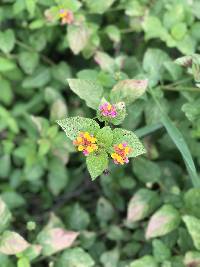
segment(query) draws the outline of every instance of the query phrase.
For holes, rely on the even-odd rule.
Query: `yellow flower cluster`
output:
[[[129,162],[128,157],[129,153],[131,152],[131,148],[129,147],[128,146],[126,142],[125,142],[114,146],[114,153],[111,154],[111,156],[113,159],[115,164],[119,164],[124,165],[124,164]]]
[[[97,140],[95,137],[87,132],[80,132],[78,136],[73,142],[73,143],[76,147],[77,145],[78,151],[82,151],[85,156],[86,156],[95,151],[98,150],[98,145],[96,144]]]

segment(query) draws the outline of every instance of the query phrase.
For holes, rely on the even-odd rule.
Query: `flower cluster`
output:
[[[65,24],[72,24],[74,20],[74,16],[72,11],[64,9],[61,9],[59,15],[61,19],[61,23],[64,25]]]
[[[124,142],[114,146],[114,150],[115,152],[111,154],[111,156],[113,159],[115,164],[119,164],[124,165],[124,163],[128,163],[129,162],[128,157],[128,156],[131,151],[131,149],[126,142]]]
[[[105,103],[101,105],[100,105],[99,109],[101,113],[102,116],[114,118],[117,116],[117,113],[115,105],[111,105],[111,104],[107,102]]]
[[[80,132],[78,136],[73,142],[73,143],[76,147],[77,145],[78,151],[82,151],[85,156],[86,156],[95,151],[98,150],[98,145],[96,144],[97,140],[95,137],[87,132]]]

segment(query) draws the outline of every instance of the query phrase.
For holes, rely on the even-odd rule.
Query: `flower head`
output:
[[[77,145],[78,151],[82,151],[85,156],[86,156],[95,151],[98,150],[98,145],[96,144],[97,140],[95,137],[87,132],[80,132],[78,136],[73,142],[73,143],[76,147]]]
[[[115,164],[119,164],[124,165],[124,164],[129,162],[128,157],[128,156],[130,153],[132,149],[130,148],[126,142],[124,142],[117,145],[114,145],[114,153],[111,154],[111,156],[113,159]]]
[[[102,116],[113,118],[117,116],[117,111],[115,105],[111,105],[111,104],[107,102],[105,103],[101,105],[100,105],[99,109]]]
[[[65,24],[72,24],[74,20],[74,16],[72,11],[64,9],[61,9],[59,15],[61,19],[61,23],[64,25]]]

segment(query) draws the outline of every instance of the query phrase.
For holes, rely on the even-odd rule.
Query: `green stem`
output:
[[[19,40],[17,40],[15,41],[17,45],[31,52],[38,52],[33,48],[31,47]],[[52,66],[53,65],[55,65],[55,63],[50,59],[44,55],[42,54],[40,54],[40,55],[44,62],[45,62]]]

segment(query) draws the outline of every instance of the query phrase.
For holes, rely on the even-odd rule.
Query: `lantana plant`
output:
[[[80,98],[85,99],[86,103],[89,107],[96,108],[97,118],[100,123],[93,119],[81,117],[71,117],[57,121],[57,122],[65,132],[67,137],[70,138],[77,150],[82,153],[86,158],[87,167],[92,179],[96,179],[101,174],[108,169],[109,159],[111,159],[115,165],[124,165],[129,162],[129,158],[134,158],[146,152],[144,147],[136,135],[131,131],[119,128],[114,128],[114,125],[119,125],[124,119],[126,115],[126,103],[122,101],[116,103],[112,103],[112,89],[110,96],[111,96],[109,101],[103,97],[103,88],[96,82],[87,80],[69,79],[69,84],[71,89],[80,96]],[[122,86],[119,92],[121,96],[121,90],[131,93],[133,98],[133,91],[122,88],[125,83],[126,86],[127,82],[126,79],[124,84],[120,80]],[[138,85],[138,81],[132,80],[128,80],[132,86]],[[144,86],[146,87],[147,83],[145,82]],[[103,127],[99,126],[104,123]],[[92,98],[96,95],[96,99]],[[141,83],[139,88],[141,89]],[[85,91],[83,89],[87,87]],[[137,91],[137,87],[134,88]],[[115,99],[116,97],[116,91],[115,93]],[[136,94],[138,98],[138,92]],[[120,96],[118,100],[121,100]]]

